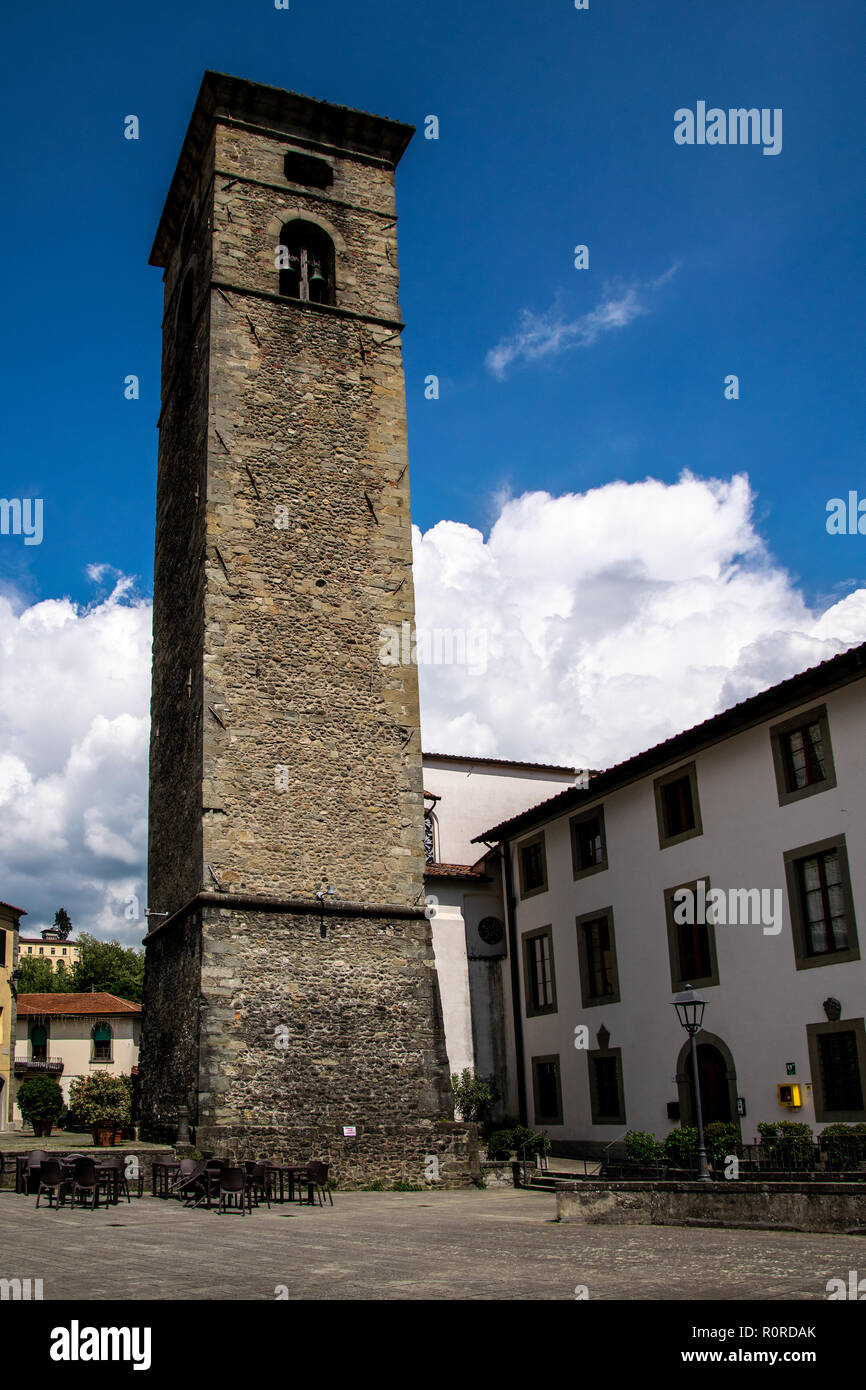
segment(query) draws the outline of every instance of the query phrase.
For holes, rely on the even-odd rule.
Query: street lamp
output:
[[[697,1054],[696,1035],[701,1028],[706,1001],[695,994],[690,985],[687,984],[684,991],[675,997],[673,1002],[680,1023],[689,1035],[698,1133],[698,1158],[699,1166],[698,1181],[712,1182],[709,1169],[704,1139],[704,1135]]]

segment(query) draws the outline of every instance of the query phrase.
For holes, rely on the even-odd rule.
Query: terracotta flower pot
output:
[[[116,1132],[114,1126],[94,1125],[91,1131],[94,1145],[98,1147],[108,1147],[113,1146],[115,1142]]]
[[[31,1122],[35,1137],[50,1137],[52,1130],[54,1121],[54,1117],[49,1118],[35,1119]]]

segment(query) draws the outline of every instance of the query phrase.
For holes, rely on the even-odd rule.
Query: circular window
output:
[[[503,925],[500,919],[493,916],[489,916],[481,920],[478,928],[479,934],[484,942],[491,945],[497,944],[502,941],[504,933]]]

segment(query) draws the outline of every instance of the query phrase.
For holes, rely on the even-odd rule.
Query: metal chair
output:
[[[93,1160],[89,1158],[82,1158],[76,1161],[72,1180],[72,1204],[74,1208],[76,1197],[80,1192],[85,1198],[83,1205],[87,1206],[86,1198],[89,1193],[91,1197],[90,1209],[95,1209],[99,1201],[100,1178]]]
[[[30,1195],[38,1191],[39,1179],[39,1170],[42,1162],[51,1157],[46,1151],[38,1150],[32,1150],[26,1157],[25,1182],[24,1191]]]
[[[246,1214],[247,1203],[252,1211],[249,1187],[246,1174],[242,1168],[224,1167],[221,1172],[219,1178],[219,1214],[224,1214],[227,1209],[235,1209],[239,1205],[241,1214]]]
[[[100,1163],[98,1170],[100,1185],[106,1189],[106,1200],[119,1201],[120,1195],[125,1194],[129,1205],[131,1198],[125,1170],[125,1159],[121,1156],[114,1156]]]
[[[275,1174],[268,1166],[267,1161],[246,1161],[245,1165],[247,1186],[250,1199],[259,1205],[262,1196],[270,1210],[270,1194],[275,1178]]]
[[[203,1160],[181,1159],[178,1175],[169,1191],[169,1195],[179,1197],[188,1204],[197,1205],[206,1192],[201,1178],[209,1164]]]
[[[327,1195],[331,1205],[333,1206],[333,1198],[328,1183],[329,1165],[320,1161],[311,1161],[307,1166],[305,1174],[299,1174],[296,1179],[300,1193],[301,1186],[305,1186],[307,1190],[309,1203],[313,1205],[313,1193],[315,1193],[320,1206],[324,1206],[323,1195]]]
[[[70,1180],[63,1170],[59,1161],[55,1159],[45,1159],[40,1166],[36,1203],[36,1208],[39,1208],[41,1195],[45,1192],[48,1194],[49,1208],[53,1206],[59,1207],[63,1205],[65,1192]]]

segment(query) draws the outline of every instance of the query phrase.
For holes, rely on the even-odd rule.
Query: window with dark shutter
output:
[[[863,1109],[863,1090],[859,1064],[856,1034],[853,1030],[823,1033],[818,1035],[818,1048],[820,1061],[822,1094],[824,1109],[828,1111],[858,1111]]]

